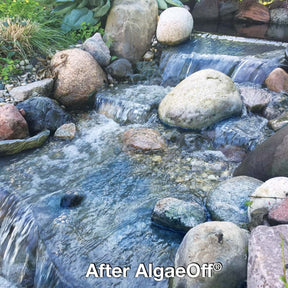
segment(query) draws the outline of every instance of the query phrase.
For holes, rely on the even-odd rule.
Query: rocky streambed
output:
[[[30,115],[29,107],[46,112],[37,114],[37,126],[32,115],[29,121],[35,135],[46,128],[53,132],[45,145],[38,149],[0,158],[0,235],[0,264],[1,270],[0,287],[7,280],[20,287],[168,287],[169,278],[142,273],[135,277],[142,262],[145,267],[167,267],[189,265],[181,250],[185,254],[195,234],[201,235],[200,240],[192,254],[193,262],[222,263],[222,272],[203,284],[207,287],[227,287],[224,283],[230,283],[228,287],[246,286],[247,270],[248,229],[251,223],[256,226],[266,222],[268,206],[263,204],[255,208],[265,208],[258,218],[247,214],[248,206],[254,211],[251,195],[255,192],[257,197],[263,196],[258,188],[264,185],[262,181],[246,176],[231,177],[248,152],[264,145],[271,134],[278,138],[271,144],[285,161],[285,150],[281,146],[287,133],[278,134],[274,131],[286,123],[283,114],[287,109],[286,93],[273,92],[261,86],[255,79],[264,78],[281,63],[286,46],[282,43],[267,43],[249,40],[202,35],[196,35],[191,45],[168,49],[162,55],[159,69],[152,63],[146,65],[130,76],[130,82],[101,90],[96,95],[92,110],[69,114],[58,106],[54,109],[50,101],[35,97],[21,102],[18,107]],[[203,68],[212,69],[216,66],[234,79],[237,101],[243,103],[231,114],[202,129],[194,130],[168,126],[158,115],[158,107],[165,96],[173,90],[171,79],[176,82]],[[61,141],[54,132],[57,128],[46,117],[40,126],[40,118],[48,115],[48,111],[57,111],[53,115],[61,124],[72,121],[76,126],[73,137]],[[95,277],[93,262],[97,267],[106,262],[115,267],[130,267],[126,277]],[[269,185],[271,194],[264,196],[283,198],[285,194],[285,179],[275,180],[274,184]],[[197,285],[188,277],[175,280],[173,285]],[[280,283],[281,261],[271,279]],[[258,229],[250,240],[254,243],[264,233]],[[241,81],[234,75],[244,75],[248,68],[250,76]],[[251,170],[261,171],[260,156],[256,155],[260,166],[254,165]],[[269,146],[265,146],[264,155],[271,158]],[[258,268],[250,260],[250,272]],[[201,54],[199,49],[204,46],[208,53]],[[207,252],[206,247],[212,247],[216,253]],[[237,53],[232,53],[229,49],[233,44],[233,51],[239,48]],[[283,192],[276,196],[274,187]],[[186,235],[182,243],[184,233],[195,225]],[[253,287],[251,277],[247,287]],[[274,171],[272,166],[265,172]],[[214,57],[211,51],[218,51]],[[211,220],[218,220],[215,226]]]

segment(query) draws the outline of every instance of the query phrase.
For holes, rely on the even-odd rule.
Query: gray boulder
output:
[[[156,0],[140,0],[136,1],[132,0],[114,0],[113,5],[108,15],[105,30],[105,35],[107,40],[112,40],[111,51],[116,56],[125,58],[133,62],[141,59],[145,53],[150,47],[152,38],[156,30],[158,11],[158,6]]]
[[[48,138],[50,134],[50,130],[46,130],[32,137],[24,139],[6,140],[0,141],[0,156],[3,156],[16,154],[26,150],[28,150],[40,147],[45,143]]]
[[[206,218],[204,208],[196,202],[189,202],[170,197],[169,198],[165,198],[158,201],[157,202],[153,210],[151,218],[156,223],[168,227],[172,229],[181,231],[185,232],[201,223],[205,222]]]
[[[194,19],[198,21],[210,21],[217,20],[219,16],[219,2],[216,0],[204,0],[202,1],[197,1],[193,9],[192,14]]]
[[[188,10],[184,8],[178,7],[173,7],[167,9],[161,13],[157,27],[156,34],[157,40],[161,43],[171,45],[175,45],[183,42],[189,38],[193,28],[193,20],[192,16]]]
[[[43,130],[48,129],[53,133],[57,128],[66,123],[71,122],[71,116],[60,107],[56,101],[46,97],[33,97],[18,104],[17,107],[19,109],[24,109],[25,113],[25,118],[28,124],[30,132],[33,135]]]
[[[249,251],[247,279],[247,288],[256,288],[260,287],[271,288],[283,288],[284,285],[280,278],[283,274],[283,263],[288,263],[288,225],[273,226],[275,227],[259,226],[252,231],[249,241]],[[283,240],[284,259],[282,255],[281,236]]]
[[[181,82],[168,94],[164,98],[161,102],[158,110],[160,119],[165,123],[169,125],[183,128],[198,129],[205,128],[221,120],[237,115],[241,115],[242,101],[239,93],[231,78],[230,78],[223,73],[212,69],[205,69],[192,74]]]
[[[288,9],[286,8],[278,8],[276,9],[272,9],[270,12],[270,19],[271,23],[286,25],[288,24]]]
[[[185,236],[176,254],[175,261],[175,267],[188,267],[192,263],[198,263],[200,266],[204,264],[214,264],[211,277],[203,277],[201,274],[197,277],[190,277],[187,275],[181,278],[176,276],[173,280],[172,288],[221,288],[226,287],[233,288],[237,288],[246,280],[248,235],[247,231],[230,222],[216,222],[207,222],[199,225],[191,229]]]
[[[96,33],[93,37],[88,38],[83,44],[82,49],[90,53],[98,63],[100,66],[105,67],[109,65],[111,58],[110,51],[109,49],[104,42],[102,38],[100,33]]]
[[[239,226],[243,226],[249,223],[247,212],[248,207],[246,201],[250,200],[249,196],[254,192],[256,188],[260,186],[263,182],[257,179],[250,177],[242,176],[232,178],[220,183],[215,189],[210,192],[207,201],[207,207],[211,215],[212,220],[225,221],[229,221],[234,223]]]
[[[106,69],[107,72],[114,78],[118,80],[123,80],[129,78],[133,73],[132,65],[129,61],[129,60],[122,58],[121,58],[112,62]]]
[[[53,88],[54,81],[52,78],[49,78],[30,83],[26,85],[13,88],[9,93],[13,97],[15,101],[20,102],[25,100],[33,96],[43,96],[47,97],[51,96]]]
[[[240,165],[236,168],[234,172],[234,176],[244,175],[259,179],[265,181],[271,178],[279,176],[288,176],[288,126],[285,126],[261,144],[255,148],[255,150],[251,151]]]

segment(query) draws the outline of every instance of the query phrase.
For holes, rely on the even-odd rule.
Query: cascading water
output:
[[[153,207],[160,198],[171,197],[193,201],[204,204],[208,193],[216,184],[230,176],[236,164],[227,160],[216,146],[228,144],[243,144],[248,150],[267,137],[264,127],[266,122],[263,118],[257,117],[251,122],[247,121],[247,113],[243,121],[239,118],[232,121],[237,121],[236,130],[227,122],[218,123],[213,129],[218,138],[214,140],[201,133],[166,127],[159,122],[155,109],[161,100],[172,88],[146,84],[128,86],[122,85],[104,90],[97,94],[95,111],[85,112],[75,116],[78,131],[76,137],[68,142],[58,141],[52,138],[46,145],[39,149],[0,159],[0,251],[0,285],[2,276],[19,287],[49,288],[60,287],[102,287],[157,287],[162,288],[168,286],[168,280],[156,281],[151,277],[134,277],[136,270],[141,263],[151,263],[155,266],[172,266],[177,248],[184,235],[152,225],[150,217]],[[157,129],[168,142],[168,150],[159,154],[130,154],[122,151],[122,136],[125,129],[143,127]],[[131,267],[126,277],[115,278],[111,277],[98,278],[85,276],[90,264],[108,263],[112,266]],[[78,207],[61,207],[61,200],[64,196],[77,194],[84,198]],[[230,52],[226,58],[233,67],[246,55],[243,46],[239,45],[239,52],[235,57],[229,44],[225,49]],[[167,65],[173,60],[167,56],[169,52],[165,52],[162,61],[164,69],[164,79],[168,74]],[[208,38],[208,43],[197,41],[198,53],[210,45],[214,40]],[[184,76],[194,70],[188,60]],[[278,54],[278,48],[269,47],[261,54],[274,50]],[[164,64],[163,59],[167,59],[166,69]],[[256,47],[246,48],[251,51]]]

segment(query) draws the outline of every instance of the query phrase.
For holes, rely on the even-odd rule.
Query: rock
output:
[[[133,128],[124,132],[123,137],[123,150],[126,151],[139,151],[139,150],[143,152],[156,152],[165,150],[166,146],[165,141],[161,136],[159,132],[155,130],[147,128],[143,128],[133,129]]]
[[[249,221],[247,213],[248,206],[247,205],[247,201],[250,201],[249,196],[254,192],[256,188],[260,186],[263,182],[257,179],[251,177],[243,176],[238,176],[240,177],[235,177],[222,182],[213,190],[209,194],[207,201],[207,208],[211,215],[212,220],[223,221],[229,221],[243,228],[247,225]]]
[[[106,68],[106,71],[114,78],[118,80],[123,80],[129,78],[133,73],[133,71],[131,63],[126,59],[122,58],[114,61]]]
[[[243,148],[247,150],[253,150],[258,144],[263,142],[266,138],[266,133],[267,119],[262,117],[253,115],[249,116],[248,115],[240,118],[231,118],[216,124],[215,127],[214,145],[217,147],[225,145],[232,145],[237,146]]]
[[[244,22],[238,22],[240,23],[235,23],[234,25],[237,35],[239,35],[243,37],[265,39],[269,29],[269,25],[267,24],[260,24],[262,25],[256,23],[248,24]]]
[[[15,87],[9,92],[12,97],[13,97],[15,101],[20,102],[25,100],[33,96],[43,96],[47,97],[51,96],[52,91],[53,87],[54,81],[52,78],[49,78],[30,83],[24,86]]]
[[[88,38],[83,44],[82,48],[91,54],[100,66],[105,67],[109,65],[111,58],[110,51],[109,49],[104,42],[102,38],[100,33],[96,33],[93,37]]]
[[[216,0],[204,0],[202,1],[197,1],[193,9],[192,14],[195,21],[204,21],[202,22],[209,21],[213,21],[218,19],[219,17],[219,2]]]
[[[186,232],[190,229],[206,221],[205,212],[202,206],[195,202],[189,202],[170,197],[169,198],[165,198],[158,201],[155,206],[153,210],[151,218],[156,223],[161,225],[166,226],[172,229],[181,231]]]
[[[286,25],[288,24],[288,9],[286,8],[278,8],[270,11],[271,24],[272,23]]]
[[[275,204],[281,203],[286,197],[288,194],[288,178],[284,177],[276,177],[271,179],[270,179],[257,188],[250,196],[251,204],[248,208],[248,214],[249,220],[253,221],[253,217],[252,213],[257,210],[262,209],[265,215],[271,210]],[[253,225],[263,225],[263,222],[258,222],[257,224],[254,220]],[[265,208],[266,210],[268,212],[265,212]]]
[[[271,120],[268,122],[268,126],[275,131],[277,131],[282,128],[288,124],[288,112],[285,112],[283,113],[275,119]]]
[[[161,102],[158,110],[160,119],[165,123],[169,125],[183,128],[200,129],[210,126],[219,121],[229,117],[241,114],[242,104],[240,95],[233,81],[226,75],[218,71],[210,69],[205,69],[192,74],[177,85],[171,92],[167,94]]]
[[[132,0],[114,0],[113,5],[108,15],[105,28],[105,32],[107,40],[112,40],[111,48],[111,52],[118,57],[127,59],[133,63],[142,58],[145,53],[150,47],[152,38],[156,29],[158,13],[158,6],[156,0],[140,0],[136,1]]]
[[[192,16],[188,10],[184,8],[180,7],[173,7],[167,9],[160,14],[159,21],[157,27],[156,34],[157,40],[161,43],[171,45],[176,45],[185,41],[189,38],[193,28],[193,20]]]
[[[285,198],[280,204],[276,204],[269,212],[267,218],[268,222],[272,225],[288,224],[288,198]]]
[[[76,125],[73,123],[66,123],[68,124],[64,124],[57,129],[54,135],[55,138],[63,140],[70,139],[70,140],[74,138],[76,133]]]
[[[152,61],[155,55],[154,54],[152,51],[148,51],[144,54],[143,59],[145,61]]]
[[[284,285],[280,278],[283,274],[283,263],[288,263],[288,247],[287,243],[288,239],[288,225],[280,225],[275,227],[259,226],[252,231],[249,241],[249,253],[247,274],[247,288],[254,288],[263,287],[268,288],[283,288]],[[284,260],[282,255],[281,236],[283,240]]]
[[[233,174],[235,176],[245,175],[259,179],[265,181],[271,178],[279,176],[288,176],[288,126],[285,126],[261,144],[255,148],[255,150],[251,151],[244,160],[235,170]]]
[[[107,83],[107,79],[105,73],[93,57],[87,52],[76,48],[61,51],[55,54],[52,59],[51,62],[52,71],[56,77],[54,88],[54,98],[64,105],[69,108],[79,108],[88,106],[94,101],[93,97],[95,93]]]
[[[285,91],[283,92],[288,91],[288,73],[286,73],[284,69],[280,68],[276,68],[269,74],[265,81],[265,84],[269,90],[278,92]]]
[[[286,1],[279,0],[275,0],[269,4],[268,7],[271,10],[279,8],[288,8],[288,6],[286,2]]]
[[[1,104],[0,107],[0,140],[21,139],[25,138],[29,136],[29,132],[27,123],[26,121],[19,111],[14,105],[10,104]]]
[[[16,154],[26,150],[32,149],[40,147],[45,143],[48,138],[50,134],[50,130],[46,130],[30,138],[22,139],[10,140],[6,140],[0,141],[0,156],[3,156]]]
[[[248,87],[242,86],[244,87],[240,87],[240,93],[243,98],[243,101],[248,110],[255,113],[261,113],[267,106],[270,102],[272,98],[271,94],[268,92],[262,89],[257,89],[253,87]]]
[[[66,123],[71,121],[71,116],[60,107],[56,101],[46,97],[33,97],[18,104],[17,107],[19,109],[24,109],[25,113],[26,113],[25,118],[29,126],[29,132],[33,135],[43,130],[48,129],[53,133],[57,128]]]
[[[70,193],[66,193],[61,199],[60,203],[60,207],[65,208],[73,208],[79,206],[82,202],[84,198],[84,195],[79,194],[76,192],[68,192]]]
[[[219,2],[219,15],[222,20],[232,20],[234,17],[236,12],[238,11],[239,7],[239,3],[240,2],[231,0],[232,1],[226,1],[224,0]]]
[[[228,161],[235,162],[240,162],[246,157],[246,153],[245,149],[237,146],[229,145],[224,145],[226,146],[219,147],[219,149],[225,156]]]
[[[191,229],[185,236],[176,254],[175,261],[175,267],[186,267],[192,263],[197,263],[200,265],[207,263],[212,264],[221,262],[222,266],[219,272],[212,271],[212,277],[201,277],[201,275],[197,277],[190,277],[186,276],[182,278],[174,277],[172,288],[188,288],[192,287],[203,288],[222,288],[224,287],[235,288],[239,287],[246,279],[246,275],[248,236],[248,232],[229,222],[223,222],[213,221],[201,224]]]
[[[240,7],[239,12],[235,15],[236,20],[244,21],[257,22],[265,23],[269,23],[270,19],[270,15],[269,10],[265,5],[255,2],[254,2],[249,1],[246,5],[244,4]]]

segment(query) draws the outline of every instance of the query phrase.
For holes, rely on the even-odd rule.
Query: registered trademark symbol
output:
[[[216,273],[217,272],[221,271],[223,266],[222,263],[218,262],[216,263],[214,263],[213,269]]]

